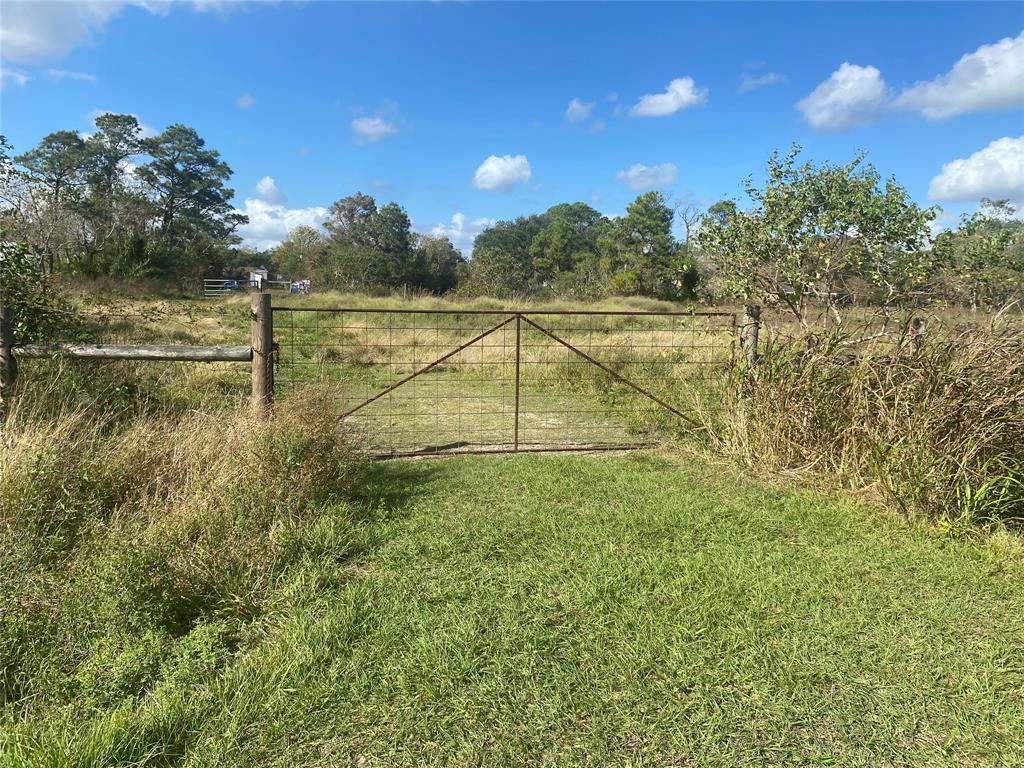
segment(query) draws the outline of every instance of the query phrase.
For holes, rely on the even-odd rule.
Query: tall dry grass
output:
[[[334,572],[355,546],[345,513],[345,500],[357,485],[363,466],[317,399],[306,393],[289,404],[273,424],[254,423],[239,413],[213,417],[195,412],[138,413],[129,419],[89,409],[36,413],[29,404],[14,408],[0,430],[0,733],[16,734],[15,743],[53,741],[57,732],[34,733],[32,723],[42,717],[71,733],[88,726],[91,717],[133,706],[153,695],[184,695],[240,654],[278,584],[298,562],[323,557],[325,572]],[[121,738],[134,727],[128,720],[110,731],[110,738]]]
[[[963,327],[932,336],[918,349],[908,342],[853,349],[836,333],[811,349],[796,341],[770,341],[764,348],[754,384],[746,386],[744,405],[734,422],[732,447],[753,465],[767,470],[825,474],[853,487],[870,486],[879,489],[889,503],[909,515],[924,515],[956,528],[1024,523],[1024,331],[1008,325],[1000,327]]]

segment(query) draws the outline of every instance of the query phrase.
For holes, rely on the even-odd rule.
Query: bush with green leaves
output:
[[[852,297],[855,283],[867,285],[874,301],[887,310],[914,300],[933,269],[932,254],[924,248],[936,209],[921,209],[893,178],[882,183],[879,173],[859,155],[844,165],[797,163],[800,147],[795,146],[785,155],[774,152],[769,159],[764,187],[757,187],[748,176],[744,188],[752,207],[743,211],[731,200],[713,205],[698,234],[700,244],[710,255],[724,292],[734,297],[784,306],[804,325],[809,324],[812,305],[819,302],[838,324],[842,319],[840,306]]]
[[[77,326],[77,322],[65,299],[40,268],[37,261],[24,243],[8,241],[0,229],[0,301],[7,309],[13,320],[13,328],[15,343],[23,343],[45,339],[67,331]]]

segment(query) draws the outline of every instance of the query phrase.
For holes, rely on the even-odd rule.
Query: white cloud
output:
[[[237,108],[246,109],[253,107],[255,104],[255,98],[249,94],[242,94],[235,98],[234,103]]]
[[[615,178],[625,183],[631,190],[640,191],[661,188],[676,183],[678,176],[677,167],[671,163],[665,163],[648,166],[638,163],[633,165],[627,170],[619,171]]]
[[[263,201],[271,204],[280,205],[286,202],[287,196],[277,186],[274,179],[268,175],[263,177],[255,184],[254,189],[255,194]]]
[[[244,208],[238,211],[249,217],[249,223],[240,227],[237,232],[247,247],[263,250],[274,248],[299,226],[308,226],[320,229],[328,216],[328,209],[318,206],[294,209],[255,198],[247,198],[244,202]]]
[[[472,250],[472,246],[476,236],[485,229],[495,224],[495,220],[487,218],[478,218],[468,222],[466,215],[457,211],[452,217],[449,224],[439,224],[433,227],[428,234],[435,236],[444,236],[449,238],[455,247],[467,254]]]
[[[61,58],[77,46],[91,42],[123,8],[132,6],[158,16],[167,16],[174,5],[186,5],[199,12],[211,10],[224,13],[229,9],[242,6],[242,2],[227,0],[192,0],[188,3],[171,0],[84,0],[44,2],[37,0],[3,0],[0,18],[0,54],[6,61],[35,62]]]
[[[24,87],[31,78],[26,72],[10,68],[0,67],[0,89],[13,85],[19,87]]]
[[[516,156],[506,155],[502,156],[490,155],[476,170],[473,180],[473,186],[477,188],[498,191],[506,190],[518,183],[525,183],[529,181],[532,173],[530,165],[526,156],[521,154]]]
[[[598,119],[592,122],[588,128],[591,133],[599,133],[603,131],[606,126],[604,121]]]
[[[397,133],[398,129],[393,122],[382,117],[361,117],[352,120],[351,128],[359,143],[373,143],[383,138]]]
[[[928,193],[931,199],[945,201],[978,201],[984,197],[996,199],[1007,198],[1017,202],[1024,201],[1024,136],[1014,138],[1006,137],[993,141],[986,147],[965,158],[957,159],[943,165],[941,171],[930,183]]]
[[[984,45],[960,58],[948,73],[941,75],[930,81],[919,82],[902,92],[895,102],[896,106],[918,111],[928,119],[939,120],[970,111],[1004,109],[1024,105],[1024,31],[1015,38],[1004,38],[991,45]]]
[[[565,118],[566,122],[573,123],[586,120],[590,115],[594,107],[594,102],[583,102],[579,97],[574,97],[569,103],[565,112]]]
[[[62,56],[78,45],[89,40],[94,33],[102,29],[113,15],[120,11],[125,3],[112,0],[84,0],[79,2],[48,3],[44,2],[4,2],[2,18],[0,22],[0,47],[4,59],[11,61],[38,61]]]
[[[775,72],[767,72],[760,75],[752,75],[748,73],[742,73],[738,90],[742,93],[750,92],[759,88],[774,85],[785,81],[785,76]]]
[[[819,130],[836,131],[867,123],[885,107],[888,97],[885,83],[878,69],[872,66],[864,67],[844,62],[829,78],[817,86],[814,91],[796,105],[810,125]]]
[[[638,103],[630,109],[629,114],[634,117],[659,117],[671,115],[683,109],[703,104],[707,101],[708,88],[697,88],[693,79],[689,77],[675,78],[669,83],[664,93],[642,95]]]
[[[58,82],[66,79],[87,82],[95,82],[97,78],[94,75],[82,72],[50,68],[45,71],[49,78]]]

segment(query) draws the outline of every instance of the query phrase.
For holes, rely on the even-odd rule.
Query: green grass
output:
[[[1007,536],[949,539],[842,497],[801,490],[769,489],[728,469],[678,457],[637,455],[477,457],[377,464],[356,500],[328,508],[289,546],[290,564],[279,573],[259,618],[227,649],[216,641],[215,620],[193,626],[192,653],[202,660],[184,683],[164,678],[144,694],[91,710],[68,703],[3,725],[12,736],[4,753],[8,765],[342,766],[471,765],[733,766],[738,765],[1020,765],[1024,760],[1024,566],[1018,541]]]
[[[375,392],[456,344],[460,333],[406,333],[407,359],[391,358],[392,327],[368,327],[359,349],[312,321],[321,356],[308,351],[309,373],[281,392],[277,420],[261,426],[239,417],[247,387],[246,367],[26,361],[27,388],[0,434],[0,766],[445,766],[1022,765],[1024,755],[1024,548],[1018,534],[960,526],[930,528],[836,494],[769,486],[674,446],[662,454],[471,457],[364,465],[346,447],[360,425],[382,440],[393,421],[454,440],[472,425],[496,443],[509,439],[510,360],[506,340],[487,351],[482,344],[415,381],[416,401],[384,398],[341,427],[338,406]],[[614,437],[671,433],[663,423],[648,423],[633,396],[551,346],[533,346],[523,372],[523,438],[551,429],[566,442],[601,427]],[[122,341],[245,343],[247,301],[217,303],[136,301],[111,306],[127,316],[94,329]],[[838,432],[794,409],[779,387],[762,389],[790,425],[811,425],[830,442]],[[318,295],[298,303],[376,306],[398,300]],[[724,399],[696,386],[670,393],[695,408]],[[982,507],[1011,487],[971,485],[970,503]],[[576,425],[545,412],[552,403],[585,405]],[[622,366],[614,323],[600,352],[609,366]],[[989,412],[996,399],[982,392],[967,413]],[[452,304],[420,297],[407,305],[427,310]],[[658,309],[626,299],[602,308]],[[771,429],[765,439],[785,448],[784,429]],[[590,343],[591,327],[564,331]],[[501,303],[479,299],[464,306],[493,309]],[[929,401],[928,415],[956,424]]]

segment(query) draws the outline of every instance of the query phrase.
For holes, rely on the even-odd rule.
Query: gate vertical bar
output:
[[[520,365],[521,343],[521,315],[517,313],[516,318],[515,362],[515,395],[514,418],[514,450],[519,451],[519,430],[520,408]]]

